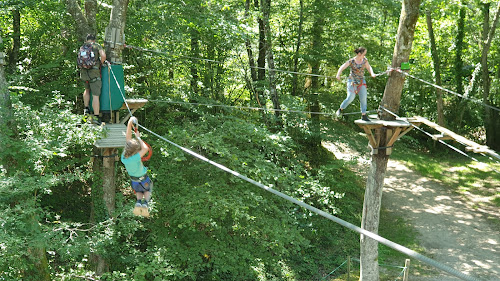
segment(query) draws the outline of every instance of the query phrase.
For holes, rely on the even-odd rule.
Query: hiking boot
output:
[[[336,116],[338,117],[342,117],[343,113],[343,110],[339,108],[336,112]]]
[[[362,116],[362,120],[365,121],[370,122],[371,120],[366,116],[368,115],[364,114]]]
[[[87,106],[84,110],[83,115],[89,115],[90,114],[90,110]]]

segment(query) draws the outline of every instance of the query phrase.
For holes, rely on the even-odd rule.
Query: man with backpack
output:
[[[94,117],[92,121],[97,124],[101,124],[99,98],[101,91],[102,84],[101,77],[101,65],[106,61],[106,55],[104,50],[99,44],[95,42],[95,35],[91,34],[87,34],[86,41],[79,49],[77,57],[77,63],[80,70],[80,79],[84,82],[85,90],[83,94],[84,106],[85,106],[84,113],[85,115],[90,114],[89,104],[90,100],[90,93],[92,93],[93,99],[92,104]]]

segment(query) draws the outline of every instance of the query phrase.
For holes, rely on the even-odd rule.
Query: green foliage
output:
[[[12,169],[1,169],[0,209],[5,215],[1,218],[0,247],[0,279],[19,280],[35,268],[29,249],[45,249],[53,280],[79,280],[84,277],[107,280],[318,280],[347,257],[358,255],[358,235],[347,230],[191,156],[145,132],[144,137],[154,148],[155,154],[148,164],[155,186],[151,219],[136,218],[131,213],[133,197],[123,166],[117,172],[116,216],[109,218],[102,197],[102,179],[91,166],[92,145],[101,131],[84,123],[74,112],[81,112],[81,86],[75,66],[75,51],[80,44],[73,33],[75,22],[66,12],[65,1],[10,1],[2,4],[21,9],[21,47],[17,67],[7,75],[13,100],[17,130],[2,130],[0,158],[13,160]],[[313,146],[318,140],[347,143],[358,151],[367,151],[365,138],[349,117],[335,122],[327,115],[313,123],[310,115],[288,111],[280,116],[283,127],[273,126],[276,116],[271,112],[161,103],[152,100],[171,100],[242,106],[257,106],[256,87],[264,93],[259,106],[271,106],[268,94],[269,81],[249,82],[247,38],[256,60],[260,11],[253,0],[245,16],[245,1],[130,1],[127,14],[126,44],[161,51],[162,54],[124,49],[127,95],[151,99],[145,109],[136,113],[147,127],[175,142],[262,183],[355,224],[359,224],[363,197],[362,181],[326,150]],[[299,36],[301,41],[297,72],[308,73],[312,64],[319,65],[320,85],[317,91],[321,112],[333,113],[345,97],[345,84],[332,81],[339,65],[352,56],[354,47],[367,46],[370,63],[377,73],[385,70],[391,61],[394,35],[397,31],[400,4],[393,1],[367,1],[355,6],[350,1],[304,0],[303,5],[303,31],[299,34],[300,1],[273,1],[271,8],[273,54],[277,69],[292,70]],[[461,5],[439,1],[425,2],[433,12],[438,50],[442,56],[444,86],[453,89],[457,78],[452,68],[457,47],[452,44],[457,36],[456,23]],[[409,78],[402,96],[400,115],[424,115],[432,119],[436,114],[434,89]],[[412,54],[412,74],[428,81],[433,79],[425,19],[421,17],[417,26]],[[477,25],[482,22],[479,3],[471,3],[467,8],[463,52],[464,69],[479,61]],[[282,109],[309,111],[307,95],[290,96],[295,73],[277,72],[276,81]],[[463,130],[480,140],[484,138],[481,106],[471,103],[464,115]],[[414,157],[414,167],[423,173],[456,171],[461,161],[448,165],[437,165],[433,159]],[[475,177],[490,177],[478,167],[459,172],[458,183],[470,191],[489,192],[491,185],[476,189],[472,182]],[[0,26],[4,32],[3,51],[8,53],[12,47],[13,30],[9,9],[0,9]],[[396,145],[434,152],[433,143],[412,132]],[[381,101],[385,78],[369,79],[369,109],[375,109]],[[101,5],[97,15],[98,40],[101,44],[111,11]],[[110,271],[99,277],[94,270],[96,254],[108,261]],[[458,97],[445,95],[446,115],[452,118]],[[493,40],[490,65],[498,65],[498,40]],[[491,104],[498,104],[497,77],[492,82]],[[397,232],[394,239],[410,243],[404,233]],[[299,88],[303,88],[305,76],[296,76]],[[471,98],[482,99],[480,91],[471,91]],[[403,222],[395,219],[397,228],[405,230]],[[444,181],[455,178],[433,174]],[[498,203],[498,196],[488,193],[492,201]],[[356,99],[348,110],[357,111]],[[323,30],[313,28],[318,20]],[[394,255],[389,251],[382,251],[382,255]],[[312,44],[320,37],[321,45]]]

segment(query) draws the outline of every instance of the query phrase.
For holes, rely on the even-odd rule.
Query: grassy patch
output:
[[[408,139],[402,138],[402,149],[396,149],[392,157],[405,162],[411,168],[426,177],[432,178],[444,184],[454,191],[463,194],[470,194],[476,196],[484,197],[483,204],[493,207],[500,207],[500,168],[500,164],[492,161],[486,157],[475,154],[469,154],[478,160],[476,161],[452,151],[444,150],[442,146],[434,148],[430,150],[413,150],[408,147]]]

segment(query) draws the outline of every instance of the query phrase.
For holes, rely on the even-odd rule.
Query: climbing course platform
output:
[[[395,120],[390,121],[382,120],[378,119],[377,115],[369,115],[370,121],[356,120],[355,123],[364,130],[368,138],[370,147],[372,148],[372,154],[378,154],[379,150],[386,150],[386,155],[390,155],[392,153],[392,149],[394,142],[407,133],[413,128],[412,124],[419,125],[418,121],[410,121],[410,119],[403,118],[399,118]],[[386,129],[386,137],[385,146],[381,147],[380,145],[381,135],[380,133],[383,128]]]
[[[105,124],[103,130],[103,136],[94,143],[94,146],[98,148],[120,148],[125,146],[126,125],[122,124]]]
[[[112,119],[112,123],[107,123],[104,125],[103,136],[95,142],[94,146],[98,148],[120,148],[125,146],[126,127],[124,124],[136,110],[144,106],[149,100],[143,99],[126,99],[126,101],[120,109],[127,109],[127,115],[120,120],[119,117],[119,111],[113,112],[114,116]]]

